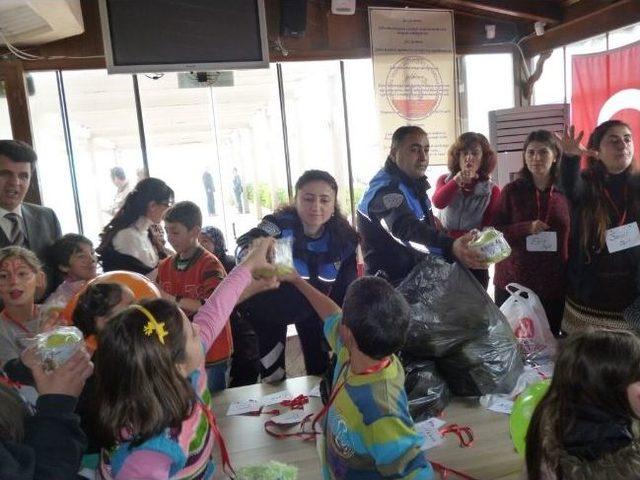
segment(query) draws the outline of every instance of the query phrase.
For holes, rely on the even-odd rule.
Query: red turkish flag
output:
[[[577,55],[572,57],[572,89],[571,110],[572,124],[576,126],[576,131],[584,130],[585,136],[583,142],[585,146],[589,135],[598,124],[610,119],[622,120],[630,125],[634,137],[635,153],[634,158],[637,164],[640,154],[640,41],[633,44],[613,50],[593,54]]]

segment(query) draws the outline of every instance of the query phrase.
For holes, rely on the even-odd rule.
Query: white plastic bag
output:
[[[521,348],[525,359],[528,363],[535,362],[541,359],[553,357],[556,350],[556,341],[550,329],[546,314],[538,296],[531,290],[517,283],[511,283],[506,286],[506,290],[510,293],[510,297],[504,302],[500,309],[507,319]]]

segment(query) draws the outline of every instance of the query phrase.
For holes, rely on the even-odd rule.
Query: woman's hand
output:
[[[460,170],[453,178],[456,183],[460,186],[466,185],[472,183],[478,176],[477,172],[470,170]]]
[[[581,145],[581,141],[584,136],[584,132],[582,130],[576,137],[575,128],[572,124],[570,127],[564,129],[562,136],[556,133],[554,133],[564,153],[574,156],[587,156],[598,157],[599,151],[588,149]]]
[[[530,230],[530,234],[535,234],[539,233],[543,231],[549,230],[550,227],[544,222],[540,220],[536,220],[531,222]]]

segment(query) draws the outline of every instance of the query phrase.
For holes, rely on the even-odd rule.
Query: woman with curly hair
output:
[[[496,164],[496,155],[485,136],[479,133],[467,132],[460,136],[448,151],[448,164],[449,174],[443,175],[438,179],[435,192],[432,198],[433,205],[440,210],[439,218],[446,233],[453,238],[459,238],[471,230],[478,229],[491,225],[492,219],[499,202],[500,188],[489,178]],[[488,270],[471,270],[486,290],[489,280]]]

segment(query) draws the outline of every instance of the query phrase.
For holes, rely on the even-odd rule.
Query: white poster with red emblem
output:
[[[599,124],[610,119],[621,120],[629,124],[634,135],[635,151],[635,159],[638,163],[638,152],[640,152],[640,42],[616,49],[598,53],[572,56],[572,87],[571,110],[572,122],[578,131],[585,131],[584,145],[586,145],[589,134]]]
[[[430,164],[447,164],[447,150],[456,138],[457,95],[455,77],[454,20],[452,11],[440,10],[369,7],[370,42],[373,64],[376,99],[384,151],[388,153],[393,132],[399,127],[405,125],[416,125],[422,127],[428,134],[430,142]]]

